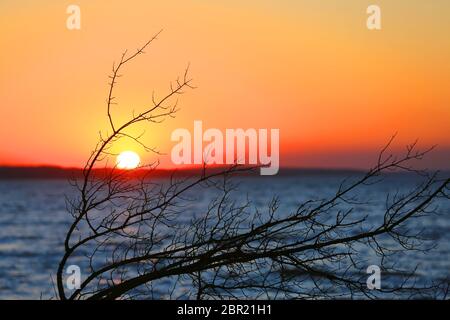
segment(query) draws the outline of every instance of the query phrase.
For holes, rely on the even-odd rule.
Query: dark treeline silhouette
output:
[[[83,169],[77,168],[68,168],[53,166],[0,166],[0,180],[35,179],[83,179]],[[363,174],[364,170],[338,169],[329,169],[325,168],[321,169],[297,168],[281,168],[276,176],[277,177],[306,176],[313,176],[317,175],[332,176],[354,175]],[[190,176],[200,176],[203,172],[203,166],[189,168],[167,169],[158,168],[154,169],[137,169],[133,170],[133,175],[138,178],[143,177],[148,177],[169,178],[173,175],[175,170],[177,176],[183,177]],[[116,168],[99,168],[93,170],[93,174],[97,176],[102,176],[107,175],[113,171],[121,171]],[[260,176],[259,172],[252,170],[236,173],[236,175],[243,176]],[[218,166],[208,167],[210,172],[223,172],[228,167]]]

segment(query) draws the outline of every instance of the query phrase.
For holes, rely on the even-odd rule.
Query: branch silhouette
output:
[[[285,299],[290,298],[376,298],[382,294],[417,297],[434,295],[442,284],[418,285],[413,277],[415,269],[399,270],[389,259],[400,252],[430,249],[421,234],[413,233],[407,228],[410,220],[438,212],[433,205],[436,199],[448,199],[449,177],[443,178],[438,174],[414,169],[413,162],[422,159],[431,149],[419,151],[415,143],[407,147],[404,155],[396,156],[389,152],[395,136],[382,149],[374,166],[365,175],[343,181],[334,194],[326,199],[304,201],[292,212],[279,212],[280,200],[275,197],[262,209],[254,206],[251,200],[238,201],[234,196],[238,189],[231,178],[238,173],[255,169],[233,165],[219,171],[210,169],[205,165],[200,176],[178,177],[175,171],[169,180],[154,179],[151,175],[158,166],[157,161],[142,168],[140,176],[133,171],[118,170],[114,167],[99,173],[94,169],[111,155],[111,148],[119,139],[131,139],[149,152],[159,152],[142,142],[142,135],[129,134],[129,129],[142,122],[157,124],[178,112],[176,97],[193,87],[188,67],[159,101],[153,94],[151,106],[120,124],[113,116],[114,89],[125,65],[141,55],[158,36],[159,32],[133,54],[123,53],[118,64],[113,66],[106,108],[111,132],[100,139],[87,161],[83,171],[83,179],[72,182],[77,191],[78,196],[67,200],[67,206],[74,219],[66,234],[64,252],[58,267],[56,280],[59,299],[175,298],[180,296],[196,299],[251,298]],[[379,183],[389,171],[409,172],[421,176],[421,183],[407,193],[387,194],[384,212],[375,222],[354,213],[370,203],[360,197],[360,190]],[[372,253],[380,258],[382,269],[388,272],[402,272],[403,280],[395,287],[386,287],[376,291],[367,289],[366,274],[357,273],[368,264],[358,253],[363,251]],[[63,273],[68,262],[74,260],[84,263],[89,273],[83,280],[79,289],[70,292],[65,289]],[[191,216],[186,215],[195,199],[192,195],[213,190],[216,196],[202,209]],[[169,281],[172,289],[162,295],[157,285],[163,281]]]

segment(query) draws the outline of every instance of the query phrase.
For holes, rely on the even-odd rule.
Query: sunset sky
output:
[[[320,0],[241,1],[233,0],[135,1],[80,0],[76,1],[40,0],[1,0],[0,7],[0,165],[43,165],[82,166],[98,139],[98,131],[108,129],[105,107],[108,78],[112,65],[125,49],[135,50],[162,28],[162,33],[146,52],[125,68],[116,93],[119,104],[112,110],[119,122],[150,103],[153,89],[159,97],[167,92],[169,83],[182,73],[188,63],[197,88],[180,97],[179,105],[181,109],[176,118],[159,125],[147,126],[144,141],[168,154],[174,144],[169,136],[176,127],[192,130],[194,120],[202,120],[205,128],[280,128],[281,166],[316,167],[365,167],[393,133],[398,132],[395,148],[399,148],[418,138],[422,146],[439,145],[426,164],[431,167],[450,169],[450,0],[395,0]],[[366,7],[377,3],[382,9],[382,30],[372,32],[366,28]],[[75,3],[81,7],[81,30],[68,30],[66,7]],[[135,150],[147,161],[152,157],[130,143],[117,148]],[[162,157],[162,166],[170,166],[170,160]]]

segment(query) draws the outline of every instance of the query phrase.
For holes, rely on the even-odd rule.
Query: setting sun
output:
[[[132,151],[124,151],[117,156],[117,168],[122,169],[132,169],[136,168],[139,164],[140,162],[140,158],[138,154]]]

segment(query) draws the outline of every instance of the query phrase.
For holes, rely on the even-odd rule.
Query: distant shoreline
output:
[[[9,166],[0,166],[0,180],[28,180],[49,179],[53,180],[72,179],[78,179],[83,177],[83,170],[79,168],[68,168],[52,166],[29,166],[25,167]],[[363,174],[366,170],[358,169],[307,168],[280,168],[279,173],[273,176],[260,176],[258,170],[233,173],[233,175],[248,177],[274,178],[279,177],[304,176],[333,176],[337,175],[342,176],[347,176]],[[175,172],[176,177],[197,176],[202,173],[201,168],[185,168],[181,169],[156,169],[150,172],[147,168],[134,171],[134,176],[138,177],[146,175],[153,178],[164,178],[172,176]],[[225,169],[225,167],[211,167],[206,170],[210,174]],[[95,173],[101,175],[111,169],[95,169]],[[440,171],[444,173],[450,172],[445,170]]]
[[[79,168],[68,168],[52,166],[0,166],[0,180],[38,179],[67,179],[74,178],[78,179],[83,177],[83,170]],[[361,174],[365,170],[351,169],[293,168],[280,168],[279,174],[266,177],[284,177],[302,175],[348,175]],[[175,171],[177,176],[194,176],[202,174],[201,168],[185,168],[183,169],[156,169],[149,173],[148,169],[141,169],[136,171],[136,175],[149,175],[149,177],[170,177]],[[234,173],[235,175],[244,176],[254,176],[265,177],[259,175],[258,171]],[[209,167],[207,172],[212,173],[225,169],[225,167]],[[96,172],[105,172],[105,169],[96,169]]]

